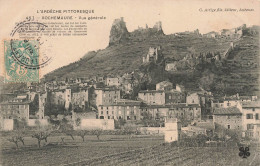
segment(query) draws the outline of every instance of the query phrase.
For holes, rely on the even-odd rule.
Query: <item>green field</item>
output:
[[[75,141],[66,135],[63,144],[59,136],[50,136],[46,144],[43,140],[41,149],[37,147],[37,140],[30,137],[26,137],[24,146],[21,145],[17,151],[15,145],[7,141],[7,137],[1,137],[1,150],[2,148],[1,161],[1,165],[81,165],[201,165],[205,166],[212,165],[236,165],[250,165],[255,166],[260,165],[260,154],[259,147],[250,147],[250,151],[251,155],[245,159],[238,156],[239,151],[237,146],[221,147],[180,147],[172,146],[169,144],[163,144],[163,136],[140,136],[138,135],[131,137],[124,135],[102,135],[98,141],[97,136],[87,135],[84,143],[80,137],[75,137]]]

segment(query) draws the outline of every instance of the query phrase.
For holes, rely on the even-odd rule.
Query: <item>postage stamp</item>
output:
[[[11,37],[19,40],[18,42],[14,40],[10,41],[11,48],[13,55],[14,60],[20,65],[28,69],[38,69],[46,66],[51,62],[52,58],[52,57],[47,54],[46,51],[50,46],[46,43],[47,39],[43,34],[48,26],[42,23],[35,21],[23,21],[19,23],[18,23],[12,31],[10,35]],[[26,48],[26,52],[31,54],[32,56],[26,57],[22,55],[20,55],[21,50],[20,52],[19,50],[23,49],[20,44],[21,44]],[[33,56],[34,55],[32,54],[36,54],[39,56]],[[41,45],[41,51],[39,48]]]
[[[4,40],[4,55],[5,81],[6,83],[27,82],[38,82],[39,80],[39,68],[36,67],[39,66],[39,49],[38,45],[39,45],[38,41],[32,40]]]

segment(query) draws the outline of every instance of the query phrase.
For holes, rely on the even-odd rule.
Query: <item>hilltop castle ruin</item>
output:
[[[154,62],[156,63],[162,60],[163,59],[162,50],[161,46],[157,46],[159,47],[150,47],[148,51],[148,54],[145,56],[143,56],[143,63]]]

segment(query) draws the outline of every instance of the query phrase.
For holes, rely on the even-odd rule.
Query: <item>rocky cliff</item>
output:
[[[155,23],[155,25],[151,28],[146,25],[146,28],[140,28],[140,27],[132,32],[128,32],[126,25],[123,18],[119,18],[121,19],[115,19],[113,23],[110,31],[109,42],[109,46],[120,44],[124,44],[130,42],[141,41],[154,37],[158,37],[164,35],[163,28],[162,30],[162,25],[161,21]]]
[[[122,17],[119,19],[114,20],[114,21],[111,28],[109,39],[109,46],[116,44],[125,43],[127,40],[128,42],[129,37],[129,33],[127,29],[126,24],[123,19]]]

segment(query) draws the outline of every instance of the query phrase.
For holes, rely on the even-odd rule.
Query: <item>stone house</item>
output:
[[[22,98],[20,97],[16,98],[14,98],[8,101],[7,101],[0,103],[0,117],[3,119],[16,119],[20,120],[24,119],[24,120],[28,121],[29,118],[30,106],[31,101],[27,100],[27,98],[25,97]]]
[[[213,121],[214,123],[219,125],[225,128],[225,129],[240,130],[242,129],[242,112],[238,109],[240,108],[234,107],[230,107],[226,108],[216,108],[213,113]]]
[[[167,104],[180,103],[184,103],[185,101],[185,94],[179,91],[173,89],[169,91],[166,91],[165,94],[165,103]]]
[[[144,115],[151,117],[149,118],[156,120],[154,119],[160,120],[158,119],[162,120],[166,120],[168,118],[168,114],[170,106],[168,105],[145,105],[141,107],[141,114],[143,117],[144,119]]]
[[[161,105],[165,104],[165,91],[161,90],[143,90],[138,93],[138,98],[144,102],[145,103],[149,105]]]
[[[156,84],[156,90],[161,90],[168,91],[172,89],[173,89],[173,84],[171,82],[167,81],[163,81]]]
[[[186,103],[189,104],[200,104],[200,97],[198,93],[190,93],[192,94],[188,94],[186,98]]]
[[[78,92],[73,92],[72,95],[71,101],[73,109],[75,107],[85,108],[85,106],[86,108],[85,103],[89,101],[88,96],[89,98],[88,89],[89,88],[80,88]]]
[[[239,105],[242,110],[243,115],[242,116],[242,120],[243,136],[246,136],[250,138],[259,138],[260,136],[259,130],[260,122],[260,102],[258,101],[254,101],[252,102],[242,102],[241,105]]]
[[[174,104],[170,105],[169,111],[168,113],[168,117],[171,118],[183,119],[188,122],[195,121],[200,121],[201,119],[201,106],[198,104],[193,104],[181,103],[177,103],[179,104]]]
[[[65,89],[61,90],[54,90],[50,91],[50,102],[52,102],[54,104],[62,106],[65,106],[66,109],[68,109],[71,102],[71,89]]]
[[[139,120],[141,119],[141,115],[140,106],[141,102],[139,101],[122,99],[117,102],[113,104],[105,105],[99,105],[98,108],[98,118],[101,119],[114,119],[119,120],[117,119],[130,120]]]
[[[18,95],[18,96],[0,103],[0,117],[3,119],[15,119],[20,120],[24,119],[28,122],[29,119],[44,119],[44,108],[46,101],[47,97],[47,93],[31,92],[22,95]]]
[[[116,87],[120,86],[120,78],[116,77],[107,77],[105,80],[105,85],[108,86],[116,86]]]
[[[107,105],[116,103],[120,98],[120,90],[115,88],[97,88],[93,91],[95,91],[96,97],[96,104],[97,106],[102,105]]]
[[[150,115],[152,119],[156,119],[165,120],[170,118],[184,119],[188,122],[193,121],[200,121],[201,119],[201,110],[200,105],[195,104],[191,104],[189,105],[185,103],[177,103],[179,104],[161,105],[146,105],[141,107],[141,114],[144,114],[145,112]]]

